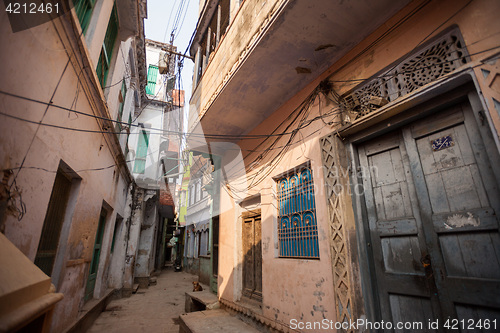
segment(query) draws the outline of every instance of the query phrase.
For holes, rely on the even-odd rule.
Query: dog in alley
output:
[[[203,289],[201,285],[200,285],[198,281],[194,281],[192,282],[193,284],[193,292],[196,291],[202,291]]]

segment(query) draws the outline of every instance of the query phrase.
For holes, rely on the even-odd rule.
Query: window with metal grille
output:
[[[112,56],[113,49],[118,33],[118,17],[117,15],[116,4],[113,8],[107,28],[97,67],[96,70],[97,75],[102,88],[106,87],[105,86],[110,67]]]
[[[73,0],[73,2],[76,14],[79,20],[81,27],[82,30],[84,34],[86,33],[90,20],[95,3],[95,0]]]
[[[149,132],[142,130],[140,136],[139,134],[139,139],[135,161],[134,168],[134,173],[138,173],[143,174],[145,173],[146,159],[148,149],[149,141]]]
[[[315,210],[314,187],[312,172],[309,166],[304,166],[299,169],[277,179],[278,209],[278,231],[279,253],[279,257],[302,258],[315,258],[319,259],[318,236],[317,225]]]
[[[147,79],[146,93],[149,95],[155,95],[155,91],[157,80],[158,72],[159,74],[158,66],[153,65],[149,65]]]

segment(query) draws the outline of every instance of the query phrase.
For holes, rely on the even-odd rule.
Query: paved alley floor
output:
[[[90,333],[111,333],[115,332],[126,333],[138,333],[142,332],[161,333],[175,333],[179,332],[178,318],[180,314],[184,313],[185,301],[185,292],[192,291],[192,282],[197,280],[197,276],[183,272],[174,272],[173,268],[169,267],[162,270],[161,274],[157,278],[157,285],[151,286],[147,289],[139,289],[137,293],[128,298],[124,298],[112,301],[101,314],[87,332]]]

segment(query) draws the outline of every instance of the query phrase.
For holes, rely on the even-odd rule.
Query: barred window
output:
[[[278,207],[278,230],[279,252],[279,257],[304,258],[319,258],[318,237],[316,216],[315,211],[314,186],[312,172],[308,165],[299,169],[277,179]]]

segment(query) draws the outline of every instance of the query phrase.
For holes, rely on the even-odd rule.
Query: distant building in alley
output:
[[[211,286],[214,291],[216,291],[216,279],[212,278],[214,269],[212,260],[213,258],[213,249],[211,237],[212,215],[213,202],[212,198],[209,194],[213,185],[212,172],[213,168],[209,159],[199,154],[193,156],[192,152],[186,151],[188,168],[186,168],[183,179],[183,186],[180,192],[181,196],[179,222],[184,228],[184,237],[183,266],[186,271],[198,276],[200,282]]]
[[[418,322],[500,318],[500,261],[499,257],[500,175],[499,142],[500,125],[499,54],[500,2],[492,0],[397,1],[381,0],[366,2],[310,1],[200,0],[200,16],[190,51],[195,60],[188,130],[188,146],[193,155],[203,155],[214,165],[213,177],[222,181],[208,193],[213,201],[211,220],[220,220],[218,239],[218,294],[222,306],[250,317],[265,327],[286,331],[300,331],[308,323],[322,322],[345,323],[365,318],[371,322]],[[237,145],[245,162],[239,164],[246,176],[247,194],[234,190],[245,182],[225,176],[234,157],[230,144]],[[207,144],[200,144],[199,133],[203,133]],[[354,331],[365,331],[369,327],[357,327]]]
[[[146,287],[153,271],[161,268],[166,260],[172,260],[172,248],[168,241],[173,237],[176,216],[177,188],[180,183],[179,159],[181,144],[183,140],[182,132],[184,121],[184,91],[175,89],[175,73],[176,56],[168,51],[175,52],[176,48],[167,44],[146,39],[146,55],[147,83],[145,87],[145,98],[143,102],[143,107],[139,110],[134,119],[138,126],[132,129],[133,135],[129,139],[129,161],[133,176],[138,186],[143,189],[147,195],[148,211],[145,216],[143,229],[140,233],[139,251],[136,259],[135,280]]]
[[[58,332],[85,327],[84,315],[114,294],[130,294],[137,282],[147,287],[152,271],[163,267],[167,251],[167,224],[175,218],[174,198],[176,186],[167,186],[176,181],[180,143],[178,133],[182,127],[183,91],[177,91],[163,79],[174,74],[158,74],[155,84],[149,78],[147,65],[158,63],[159,55],[150,59],[151,47],[159,43],[145,40],[143,22],[147,15],[146,0],[116,1],[110,0],[92,1],[74,0],[66,15],[47,17],[47,23],[13,33],[6,12],[2,10],[0,24],[1,62],[0,101],[3,106],[0,117],[0,161],[3,173],[0,202],[0,228],[10,243],[14,245],[33,263],[50,278],[56,292],[65,295],[55,306],[50,332]],[[4,318],[25,318],[18,316],[24,309],[16,304]],[[13,276],[20,268],[12,267]],[[27,321],[15,325],[28,325]],[[178,132],[172,136],[165,134]]]

